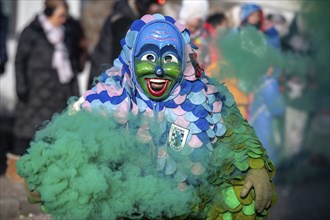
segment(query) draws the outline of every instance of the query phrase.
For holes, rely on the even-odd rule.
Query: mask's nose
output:
[[[155,68],[154,73],[155,75],[159,77],[163,77],[164,76],[164,72],[163,68],[159,65]]]

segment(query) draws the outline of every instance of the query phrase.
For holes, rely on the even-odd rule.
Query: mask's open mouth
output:
[[[171,81],[167,79],[155,78],[147,78],[146,81],[147,81],[148,89],[151,95],[158,97],[162,96],[165,92],[169,82]]]

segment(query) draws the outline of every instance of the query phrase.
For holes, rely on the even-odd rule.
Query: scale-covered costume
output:
[[[174,208],[173,201],[162,201],[159,213],[143,211],[145,201],[139,200],[134,203],[134,216],[140,219],[257,219],[265,216],[274,198],[271,180],[274,174],[274,167],[252,128],[239,112],[232,95],[224,85],[218,85],[208,78],[197,62],[190,40],[189,32],[185,27],[170,17],[157,14],[144,16],[133,23],[125,38],[121,42],[122,52],[114,62],[114,66],[99,77],[96,85],[85,93],[80,101],[80,111],[68,110],[66,116],[58,117],[37,135],[28,154],[19,161],[19,174],[26,179],[30,187],[39,191],[45,208],[55,216],[78,216],[72,210],[68,214],[61,206],[75,203],[74,199],[59,204],[48,197],[61,195],[69,182],[73,186],[70,192],[77,190],[76,201],[83,192],[75,184],[76,179],[67,175],[61,178],[65,180],[63,189],[49,193],[47,198],[43,194],[50,182],[44,181],[48,174],[46,168],[62,161],[44,160],[35,165],[33,161],[36,156],[46,157],[52,151],[56,155],[61,154],[61,150],[52,150],[55,146],[63,147],[61,140],[79,130],[79,125],[75,126],[72,124],[83,122],[74,119],[80,114],[87,114],[85,109],[102,116],[103,120],[94,115],[90,115],[90,132],[98,134],[93,124],[105,124],[103,129],[108,129],[105,120],[110,117],[115,123],[110,126],[116,134],[108,137],[97,135],[94,142],[82,135],[78,145],[89,151],[89,147],[97,142],[110,144],[115,138],[127,143],[122,145],[125,149],[130,142],[127,135],[119,132],[127,130],[148,153],[146,158],[150,159],[152,169],[157,170],[156,177],[165,183],[174,184],[178,195],[183,198],[186,192],[193,193],[193,201],[187,202],[189,210],[176,215],[168,211]],[[103,173],[107,168],[100,168],[102,163],[108,163],[113,176],[103,175],[113,187],[118,179],[110,181],[116,173],[126,174],[123,165],[134,163],[140,172],[138,176],[145,180],[150,177],[144,169],[145,160],[138,160],[146,155],[142,153],[135,155],[114,157],[107,162],[95,158],[105,158],[107,147],[100,155],[96,151],[86,155],[85,162],[100,167],[93,171]],[[107,214],[105,209],[116,209],[111,207],[112,195],[117,194],[111,190],[100,195],[95,193],[87,199],[90,206],[94,202],[94,208],[80,217],[85,218],[102,218],[115,219],[120,217],[133,218],[129,210]],[[78,178],[87,178],[77,167],[73,173]],[[127,178],[119,178],[123,188],[129,179]],[[63,123],[61,136],[55,127]],[[127,187],[123,198],[130,193],[131,187]],[[102,209],[97,202],[107,200]],[[112,146],[113,150],[108,154],[115,154],[116,146]],[[47,145],[46,151],[40,146]],[[37,176],[45,175],[43,180]],[[129,136],[133,144],[133,137]],[[73,168],[76,161],[72,161]]]

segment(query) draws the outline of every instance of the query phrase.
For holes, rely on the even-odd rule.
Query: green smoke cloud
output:
[[[302,1],[301,5],[303,10],[302,15],[303,20],[306,25],[306,30],[310,37],[312,43],[313,53],[311,57],[312,59],[311,67],[315,74],[319,88],[319,92],[323,94],[328,98],[330,89],[329,87],[330,77],[330,65],[329,61],[330,55],[330,45],[329,41],[330,37],[330,2],[328,1],[317,0],[315,1]]]
[[[247,91],[252,91],[258,86],[259,80],[267,71],[270,66],[278,68],[283,72],[291,76],[295,76],[308,81],[312,78],[317,86],[317,93],[322,95],[325,99],[329,99],[329,83],[330,79],[329,56],[330,51],[329,40],[329,22],[330,18],[329,13],[330,8],[329,1],[301,1],[301,10],[300,15],[304,24],[304,34],[308,36],[310,43],[310,53],[304,55],[288,52],[283,52],[270,46],[266,42],[266,38],[261,32],[254,28],[250,27],[245,27],[238,31],[233,31],[228,34],[223,35],[217,42],[222,55],[224,58],[224,63],[221,64],[221,72],[216,76],[220,81],[227,77],[234,77],[238,78],[241,85]]]
[[[127,126],[119,126],[110,115],[80,111],[72,115],[66,110],[63,114],[54,116],[51,122],[42,130],[38,131],[27,154],[20,159],[17,165],[19,173],[29,184],[30,189],[34,188],[41,193],[41,198],[47,211],[56,219],[115,219],[119,217],[125,217],[131,219],[145,217],[155,219],[165,216],[169,217],[183,215],[191,212],[194,205],[198,204],[199,200],[192,188],[188,187],[186,191],[182,192],[177,187],[177,182],[172,179],[164,177],[157,173],[150,156],[150,149],[137,140],[134,128],[134,119],[129,119],[132,126],[128,131]]]

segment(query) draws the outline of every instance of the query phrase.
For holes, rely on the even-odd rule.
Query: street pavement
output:
[[[24,184],[18,183],[14,183],[9,180],[3,175],[0,178],[0,220],[51,220],[50,216],[42,213],[40,209],[39,205],[33,205],[28,203]]]
[[[330,178],[323,178],[312,181],[307,181],[293,184],[281,183],[276,185],[276,189],[278,197],[278,202],[271,210],[268,220],[309,220],[328,219],[330,215]],[[0,220],[51,220],[50,216],[42,213],[38,205],[32,205],[27,202],[25,188],[23,184],[18,184],[10,182],[5,176],[0,176],[0,189],[1,187],[0,196]]]

